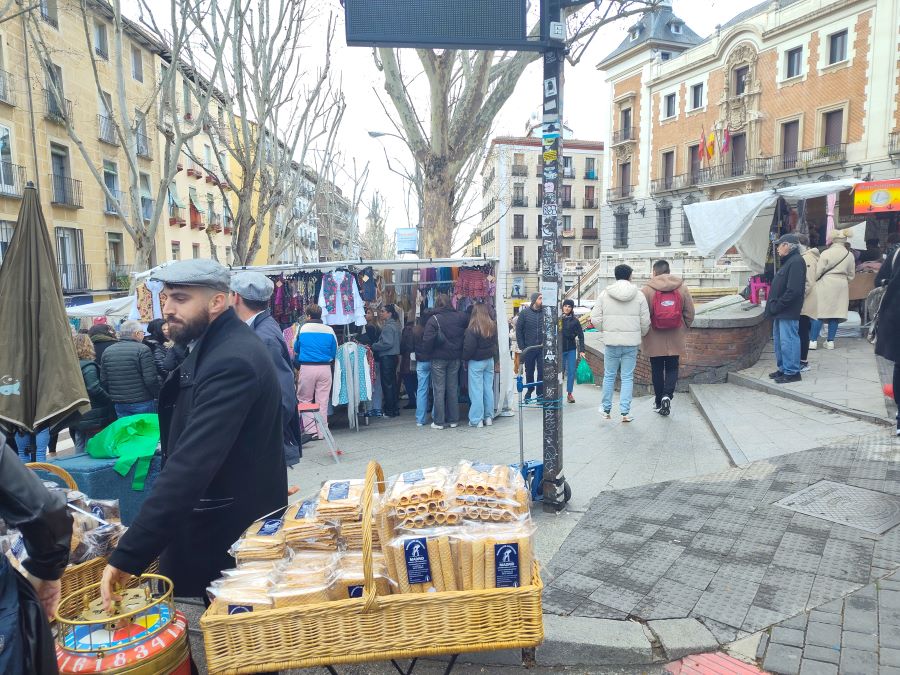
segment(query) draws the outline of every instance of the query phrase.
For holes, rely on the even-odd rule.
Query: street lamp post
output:
[[[418,221],[416,228],[418,232],[417,239],[417,250],[416,255],[421,258],[423,254],[424,239],[422,229],[422,213],[423,209],[421,184],[419,184],[420,172],[418,166],[416,168],[416,178],[411,177],[408,173],[403,173],[393,168],[387,153],[386,147],[382,144],[387,164],[390,171],[400,176],[411,183],[415,188],[418,199]],[[409,147],[406,139],[399,135],[394,133],[369,130],[367,133],[371,138],[376,139],[383,137],[390,137],[395,138],[401,141]],[[403,167],[404,171],[407,169]]]
[[[575,267],[575,271],[577,275],[577,306],[581,307],[581,278],[584,272],[584,268],[580,263]]]

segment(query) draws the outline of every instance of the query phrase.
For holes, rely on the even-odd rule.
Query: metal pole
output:
[[[543,296],[544,329],[543,358],[543,458],[544,464],[543,505],[544,511],[558,511],[565,505],[564,490],[561,399],[559,377],[560,355],[558,318],[561,277],[559,226],[561,219],[559,196],[561,191],[563,163],[563,62],[565,47],[562,42],[545,50],[543,60],[544,73],[543,86],[543,151],[542,258],[541,292]],[[542,38],[549,39],[551,23],[562,21],[561,0],[542,0]]]

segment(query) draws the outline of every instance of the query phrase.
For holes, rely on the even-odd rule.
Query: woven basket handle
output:
[[[364,581],[363,597],[365,601],[363,611],[369,611],[375,606],[377,593],[374,581],[373,562],[373,542],[372,525],[373,497],[376,484],[376,479],[380,495],[384,493],[385,486],[383,469],[378,462],[371,460],[367,466],[362,505],[362,542]]]
[[[52,474],[62,479],[70,490],[78,490],[77,484],[72,476],[68,472],[54,464],[35,462],[25,464],[27,467],[35,471],[44,471]]]

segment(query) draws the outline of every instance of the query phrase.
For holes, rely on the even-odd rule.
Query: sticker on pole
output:
[[[543,306],[555,306],[558,301],[558,284],[555,282],[542,282],[540,286],[540,291],[543,297]]]

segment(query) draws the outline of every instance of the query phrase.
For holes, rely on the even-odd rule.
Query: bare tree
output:
[[[361,242],[362,256],[367,259],[384,260],[392,259],[396,256],[392,239],[387,235],[386,224],[390,212],[380,192],[376,190],[373,194],[368,205],[368,214],[366,218],[366,227],[361,236]]]
[[[359,258],[361,254],[358,218],[359,209],[366,190],[369,174],[369,162],[360,167],[354,157],[349,164],[353,172],[345,165],[342,152],[335,152],[334,161],[325,166],[324,171],[317,179],[319,185],[315,207],[320,243],[320,260],[331,260],[345,258]],[[349,185],[349,191],[341,188],[340,184]]]
[[[181,0],[172,1],[168,20],[172,31],[163,31],[155,22],[147,0],[137,0],[142,18],[140,24],[122,16],[121,0],[73,0],[64,8],[73,10],[79,18],[83,42],[70,44],[64,49],[69,53],[89,60],[97,99],[104,103],[98,120],[101,139],[120,146],[125,158],[125,182],[120,191],[106,185],[102,164],[91,154],[74,122],[54,61],[59,50],[51,46],[46,37],[44,25],[34,11],[29,13],[25,28],[40,60],[47,90],[47,107],[65,127],[67,134],[83,158],[93,178],[102,189],[110,211],[115,213],[133,242],[135,250],[135,270],[147,270],[154,263],[156,230],[168,203],[168,190],[176,172],[181,148],[188,140],[202,131],[202,123],[213,92],[210,79],[202,79],[189,46],[194,34],[187,13],[181,11]],[[126,96],[127,84],[131,79],[132,56],[128,40],[139,42],[170,64],[157,78],[153,59],[144,71],[151,81],[150,93],[135,106]],[[200,114],[192,121],[165,112],[166,106],[175,100],[176,75],[180,72],[193,79]],[[159,178],[155,185],[142,180],[140,159],[152,156],[152,138],[158,138],[156,131],[162,132],[165,141],[159,149]],[[93,45],[93,16],[100,16],[112,23],[109,54],[104,54],[101,45]],[[207,49],[206,61],[213,64],[213,73],[221,68],[222,52]],[[52,186],[64,198],[71,190],[59,176],[60,186]],[[163,113],[157,112],[161,101]]]
[[[345,106],[339,83],[333,80],[331,70],[331,50],[336,27],[330,16],[325,30],[323,64],[307,71],[303,40],[314,16],[305,0],[233,0],[229,3],[198,2],[192,14],[193,23],[207,45],[223,45],[226,56],[223,68],[219,69],[215,83],[234,107],[234,114],[227,119],[228,132],[212,139],[221,177],[237,197],[232,248],[236,264],[251,264],[261,247],[263,234],[281,217],[292,212],[303,185],[302,172],[295,169],[305,165],[307,153],[316,145],[332,146]],[[268,253],[277,255],[289,245],[295,229],[281,221],[274,246]],[[228,171],[228,157],[237,167],[237,172]],[[200,6],[210,8],[205,16]]]
[[[508,52],[417,49],[414,74],[403,73],[399,49],[377,48],[374,52],[376,65],[384,77],[384,88],[399,118],[397,124],[422,175],[424,250],[426,255],[441,256],[449,255],[460,216],[465,211],[466,193],[477,172],[470,165],[473,156],[480,157],[487,140],[494,119],[513,92],[526,67],[540,56],[535,52]],[[565,13],[570,35],[568,61],[575,66],[600,28],[620,19],[641,14],[658,6],[663,0],[602,0],[584,9],[568,8]],[[418,108],[412,80],[423,71],[427,80],[427,90],[422,97],[428,104]],[[530,33],[533,38],[538,35],[539,27],[535,26]]]

